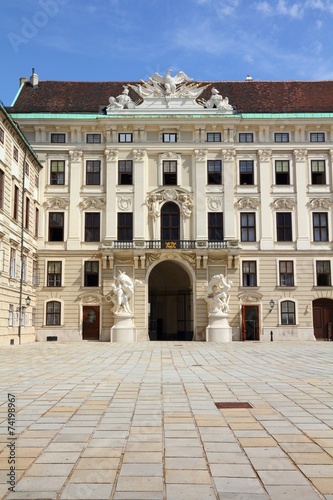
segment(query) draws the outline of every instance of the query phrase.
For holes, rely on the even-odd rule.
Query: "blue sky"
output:
[[[10,105],[17,91],[20,76],[30,76],[33,66],[41,80],[119,81],[146,79],[157,70],[162,74],[170,67],[176,72],[183,70],[190,77],[196,80],[244,80],[248,73],[256,80],[308,80],[333,79],[333,0],[0,0],[1,13],[0,32],[0,52],[3,70],[0,82],[0,98],[6,105]]]

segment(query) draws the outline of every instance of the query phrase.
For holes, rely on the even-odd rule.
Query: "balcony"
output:
[[[102,245],[102,249],[127,250],[137,249],[150,250],[186,250],[221,249],[238,248],[238,241],[219,241],[197,240],[178,240],[174,241],[150,240],[121,241],[115,240]]]

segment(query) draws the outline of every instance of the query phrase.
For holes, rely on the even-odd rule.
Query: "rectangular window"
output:
[[[249,143],[253,142],[253,133],[239,133],[239,142],[242,143]]]
[[[90,144],[93,143],[101,143],[101,134],[98,134],[90,133],[86,135],[86,142]]]
[[[243,261],[242,264],[242,283],[244,287],[253,287],[257,286],[257,276],[256,265],[256,261]]]
[[[27,197],[26,196],[25,203],[25,228],[29,230],[30,214],[30,199]]]
[[[0,209],[3,209],[4,205],[4,201],[5,183],[5,175],[4,171],[0,169]]]
[[[241,241],[246,242],[252,242],[256,241],[256,236],[255,217],[255,213],[243,213],[240,215],[241,219]]]
[[[295,307],[295,303],[292,301],[287,300],[282,302],[281,303],[281,324],[284,325],[292,325],[296,324]]]
[[[4,144],[4,131],[0,126],[0,144]]]
[[[95,287],[99,286],[99,262],[97,261],[86,261],[84,265],[84,286],[87,287]]]
[[[19,158],[18,150],[14,145],[13,150],[13,157],[16,162],[18,162],[18,156]]]
[[[177,185],[177,161],[173,160],[167,160],[163,161],[163,185]]]
[[[65,140],[66,138],[64,133],[51,133],[51,143],[63,143],[67,142]]]
[[[119,212],[118,215],[118,233],[117,237],[118,241],[132,241],[133,237],[133,214],[128,212]]]
[[[275,142],[281,143],[282,142],[284,143],[289,142],[289,133],[276,133],[275,132],[274,137]]]
[[[223,241],[223,213],[221,212],[209,212],[208,215],[208,237],[209,241]]]
[[[14,192],[13,209],[13,217],[16,221],[18,218],[19,200],[19,189],[15,184],[14,188]]]
[[[46,325],[55,326],[59,326],[61,323],[61,303],[57,301],[51,301],[47,303],[46,310]]]
[[[279,286],[294,286],[294,278],[293,261],[279,261]]]
[[[121,185],[132,185],[133,183],[133,164],[132,160],[119,160],[118,163],[118,184]]]
[[[207,133],[207,142],[221,142],[221,133],[214,133],[211,132]]]
[[[47,264],[47,287],[61,287],[62,283],[61,279],[62,275],[62,262],[58,261],[49,261]]]
[[[49,215],[49,241],[64,241],[64,213],[62,212],[50,212]]]
[[[53,185],[64,185],[65,183],[65,161],[63,160],[51,160],[50,179],[50,184]]]
[[[240,184],[243,185],[253,185],[254,183],[254,164],[253,160],[243,161],[243,160],[239,162],[240,176]]]
[[[10,278],[15,279],[16,279],[16,249],[12,248],[10,250]]]
[[[292,241],[292,220],[291,213],[289,212],[280,212],[276,214],[277,232],[277,241]]]
[[[39,235],[39,209],[37,208],[35,208],[35,237],[37,238]]]
[[[325,160],[311,160],[311,183],[314,185],[321,185],[326,184],[325,165]]]
[[[330,261],[316,261],[316,270],[317,286],[331,286],[331,278]]]
[[[275,184],[278,185],[289,185],[290,183],[289,161],[290,160],[276,160],[275,163]]]
[[[119,133],[118,136],[118,142],[123,143],[129,143],[133,142],[133,138],[132,133]]]
[[[30,172],[29,164],[30,163],[26,162],[24,164],[24,172],[27,177],[29,176],[29,170]]]
[[[86,163],[86,185],[100,185],[101,163],[99,160],[88,160]]]
[[[324,132],[321,132],[317,133],[310,133],[310,142],[325,142],[325,134]]]
[[[85,213],[85,242],[96,242],[100,241],[100,213],[98,212],[87,212],[89,213]]]
[[[177,142],[177,134],[175,133],[163,133],[163,142],[170,142],[174,143]]]
[[[328,241],[328,220],[327,213],[321,212],[317,213],[313,213],[313,238],[315,242],[324,242]]]
[[[8,325],[9,327],[13,327],[14,325],[14,306],[15,305],[11,304],[9,306],[9,312]]]
[[[208,184],[221,184],[222,182],[222,165],[221,160],[208,160],[207,165],[207,172]]]

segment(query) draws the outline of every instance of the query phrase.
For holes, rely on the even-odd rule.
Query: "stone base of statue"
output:
[[[136,342],[137,338],[137,334],[136,329],[134,323],[134,318],[133,314],[127,313],[123,313],[121,314],[115,314],[114,319],[114,325],[111,329],[110,340],[112,342]]]
[[[221,312],[217,312],[215,313],[209,313],[208,318],[209,316],[209,324],[206,330],[206,342],[232,342],[232,329],[229,324],[228,319],[228,314]]]

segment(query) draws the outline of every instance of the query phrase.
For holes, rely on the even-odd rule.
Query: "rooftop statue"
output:
[[[109,104],[106,109],[107,115],[109,111],[113,111],[119,109],[133,109],[135,108],[135,104],[129,96],[129,91],[127,87],[124,87],[124,89],[121,95],[117,96],[116,98],[111,96],[109,99]]]
[[[233,111],[233,106],[230,105],[228,97],[223,98],[220,94],[218,90],[214,87],[211,91],[211,96],[209,100],[205,102],[204,103],[205,107],[210,109],[212,108],[216,108],[220,110],[231,111]]]

